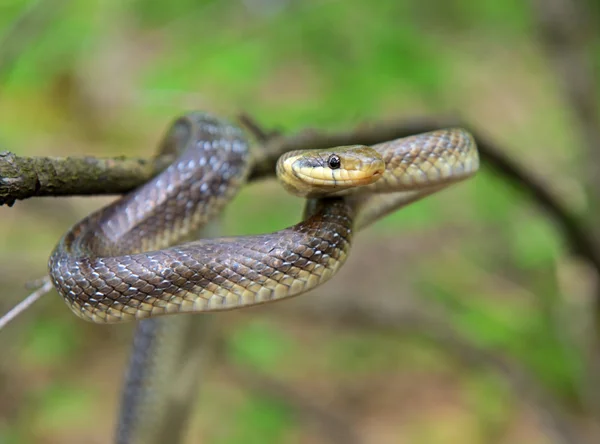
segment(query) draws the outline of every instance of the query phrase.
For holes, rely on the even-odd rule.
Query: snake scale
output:
[[[56,288],[73,311],[82,318],[99,323],[108,323],[145,318],[170,313],[224,310],[274,301],[306,292],[331,278],[347,258],[354,232],[353,222],[358,211],[367,204],[371,194],[425,192],[470,177],[478,168],[477,150],[470,134],[460,129],[441,130],[381,144],[372,148],[383,160],[384,171],[376,171],[374,183],[356,188],[362,198],[327,197],[341,192],[339,184],[312,202],[310,213],[301,223],[278,232],[260,235],[195,241],[173,246],[218,214],[233,197],[248,176],[251,166],[249,145],[240,129],[224,121],[202,113],[192,113],[175,121],[163,144],[167,147],[183,147],[177,160],[163,172],[143,186],[79,222],[62,238],[49,260],[50,275]],[[305,154],[296,152],[284,155],[278,164],[278,171],[290,167],[289,157],[300,157],[301,169],[310,169],[310,159],[322,175],[329,166],[324,163],[332,156],[340,160],[333,150]],[[359,160],[358,171],[367,164],[372,167],[372,163]],[[291,180],[280,174],[287,187]],[[368,147],[356,147],[360,152]],[[343,174],[347,171],[335,165]]]
[[[281,299],[303,293],[330,279],[344,262],[348,254],[354,232],[353,221],[360,208],[368,205],[368,199],[322,198],[314,200],[309,217],[293,227],[269,234],[195,241],[173,246],[220,212],[245,182],[252,164],[249,145],[240,129],[226,122],[205,114],[193,113],[178,119],[165,139],[164,146],[183,146],[181,156],[162,173],[136,190],[79,222],[62,238],[49,260],[49,272],[55,287],[73,311],[82,318],[99,323],[107,323],[146,318],[162,314],[232,309]],[[471,134],[459,128],[427,133],[377,145],[373,148],[381,154],[386,168],[381,178],[370,185],[358,187],[362,195],[386,192],[393,198],[396,193],[426,192],[472,176],[478,168],[477,150]]]
[[[147,345],[148,350],[135,350],[128,382],[137,381],[137,388],[129,393],[126,389],[117,442],[147,442],[140,431],[147,428],[148,387],[143,375],[145,363],[157,361],[152,355],[157,332],[170,330],[157,316],[177,313],[218,311],[271,302],[305,293],[332,278],[348,257],[354,233],[394,210],[476,174],[479,166],[477,149],[472,136],[462,129],[445,129],[403,138],[369,147],[357,146],[290,152],[281,156],[277,164],[277,174],[281,184],[292,193],[307,198],[304,217],[300,223],[277,232],[251,236],[193,240],[194,234],[221,213],[247,179],[255,160],[243,131],[224,120],[202,113],[189,113],[174,121],[161,146],[162,152],[176,154],[174,162],[152,180],[75,224],[61,239],[49,258],[49,273],[54,286],[74,313],[85,320],[103,324],[142,319],[136,340]]]

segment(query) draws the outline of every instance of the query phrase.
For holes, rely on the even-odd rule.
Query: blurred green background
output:
[[[35,34],[0,87],[0,148],[21,155],[151,156],[172,119],[188,110],[203,110],[232,118],[244,110],[267,127],[292,132],[308,127],[331,130],[352,128],[364,122],[456,113],[497,141],[514,158],[531,169],[580,213],[587,207],[581,171],[587,160],[555,74],[540,48],[530,4],[523,0],[438,1],[282,0],[75,0],[52,3]],[[512,187],[486,169],[474,179],[400,211],[359,235],[347,264],[335,279],[310,294],[283,303],[216,315],[226,358],[209,366],[203,381],[186,443],[329,443],[325,432],[298,412],[295,399],[250,389],[227,370],[251,369],[278,381],[326,411],[338,416],[367,443],[555,443],[528,393],[514,388],[486,357],[504,356],[524,370],[551,401],[565,410],[580,432],[590,428],[590,380],[586,371],[585,320],[593,280],[585,266],[571,258],[553,225]],[[0,443],[107,443],[111,440],[133,325],[93,326],[74,317],[54,292],[0,333]],[[35,199],[0,208],[0,305],[3,313],[28,293],[24,283],[43,276],[50,251],[71,224],[113,198]],[[303,203],[270,181],[248,185],[225,213],[222,230],[228,234],[269,232],[299,221]],[[31,1],[11,0],[0,3],[0,30],[7,32]],[[464,345],[450,346],[443,329],[450,329],[486,354],[474,359],[480,366],[460,356]],[[421,313],[435,314],[440,324],[422,322]]]

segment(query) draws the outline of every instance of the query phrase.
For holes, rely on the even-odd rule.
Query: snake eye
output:
[[[328,162],[328,166],[332,169],[336,169],[340,168],[341,164],[341,161],[339,156],[334,154],[330,156],[327,162]]]

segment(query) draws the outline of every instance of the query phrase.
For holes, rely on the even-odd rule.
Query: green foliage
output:
[[[50,429],[59,430],[70,427],[75,428],[73,424],[89,424],[94,422],[91,411],[94,403],[94,394],[88,390],[68,384],[64,384],[56,383],[49,386],[36,396],[35,404],[37,404],[38,415],[39,421],[38,425],[42,430],[46,430]]]
[[[218,444],[228,444],[241,443],[256,444],[271,443],[276,444],[281,443],[293,424],[291,413],[286,405],[263,397],[255,397],[247,400],[242,407],[235,412],[230,419],[235,427],[229,430],[224,436],[213,441]]]
[[[72,354],[78,350],[82,338],[78,334],[80,325],[73,323],[66,323],[61,320],[45,319],[40,318],[28,328],[27,337],[24,342],[24,347],[21,353],[22,358],[27,365],[40,366],[56,366]]]
[[[56,25],[40,35],[38,40],[21,55],[10,77],[9,86],[25,90],[38,87],[46,87],[59,75],[74,67],[78,59],[84,55],[86,51],[93,51],[101,31],[97,25],[97,15],[99,11],[94,9],[89,2],[79,0],[71,2],[70,7],[61,8],[57,14]]]
[[[150,144],[176,114],[193,107],[231,116],[244,109],[266,125],[290,131],[309,126],[331,130],[385,117],[437,114],[457,108],[472,120],[509,133],[514,146],[519,144],[519,134],[549,133],[551,140],[567,140],[564,109],[533,105],[518,97],[547,72],[543,61],[528,61],[521,48],[533,47],[533,25],[528,2],[516,0],[397,1],[319,0],[283,2],[194,0],[141,0],[94,2],[75,0],[65,4],[47,29],[21,54],[7,85],[2,85],[0,107],[0,144],[12,145],[19,154],[55,154],[38,152],[51,145],[59,153],[95,154],[156,152]],[[442,250],[439,258],[402,258],[405,264],[415,265],[415,287],[419,295],[448,310],[450,323],[479,346],[506,354],[519,361],[561,400],[576,401],[583,376],[583,358],[577,348],[560,336],[549,308],[560,304],[561,294],[554,283],[557,264],[565,251],[555,229],[514,189],[485,168],[475,179],[440,198],[425,199],[379,222],[372,230],[382,237],[399,232],[410,243],[412,232],[431,234],[460,250],[449,259]],[[378,370],[411,366],[425,373],[450,366],[448,357],[416,340],[397,341],[397,334],[328,333],[314,350],[282,325],[266,321],[258,318],[233,330],[228,340],[228,353],[236,363],[283,374],[305,365],[319,366],[315,354],[323,353],[322,377],[337,380],[367,379]],[[246,188],[224,215],[227,233],[243,234],[273,231],[298,221],[303,203],[266,184]],[[281,443],[296,425],[287,407],[262,397],[249,394],[226,418],[234,426],[214,442],[225,443]],[[39,317],[28,327],[19,359],[24,367],[44,370],[68,367],[87,338],[81,335],[79,324]],[[41,431],[64,427],[89,415],[90,397],[82,388],[58,382],[50,385],[32,400]],[[495,429],[509,419],[511,407],[496,379],[465,372],[466,396],[485,425]],[[76,204],[38,231],[39,217],[23,212],[23,220],[5,227],[9,235],[0,244],[10,255],[57,238],[81,208]],[[0,4],[0,28],[6,30],[30,0],[9,0]],[[448,442],[440,437],[448,428],[418,424],[413,442]],[[27,422],[17,420],[0,442],[27,442]],[[566,157],[558,146],[518,147],[542,151],[547,163]],[[470,232],[460,243],[442,233],[446,222]],[[85,131],[90,122],[112,126],[100,136],[101,146]],[[107,72],[87,84],[80,80],[100,66]],[[516,124],[509,114],[516,109],[530,119]],[[117,106],[101,101],[114,90],[119,101]],[[555,91],[539,90],[539,96],[551,96]]]
[[[266,322],[260,321],[254,321],[240,328],[233,332],[230,338],[230,352],[234,360],[251,365],[261,370],[266,371],[276,368],[282,364],[285,358],[293,354],[293,343],[292,339],[287,337],[285,333]]]
[[[534,269],[538,269],[550,266],[554,264],[561,251],[561,243],[555,230],[545,221],[538,218],[525,217],[517,224],[511,224],[509,227],[509,237],[512,241],[511,249],[513,258],[516,266],[523,270]]]
[[[182,17],[191,18],[198,21],[203,21],[202,13],[210,6],[216,3],[214,0],[175,0],[166,2],[162,0],[131,0],[131,6],[132,12],[141,25],[151,28],[154,27],[168,25],[174,21],[181,20]]]

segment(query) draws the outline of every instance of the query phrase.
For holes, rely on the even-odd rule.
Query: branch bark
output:
[[[19,157],[9,152],[0,152],[0,205],[12,206],[15,201],[32,197],[54,196],[120,194],[127,192],[144,183],[164,169],[173,158],[169,155],[165,155],[152,159],[129,159],[122,157],[117,158],[69,157],[65,158],[47,157]]]

